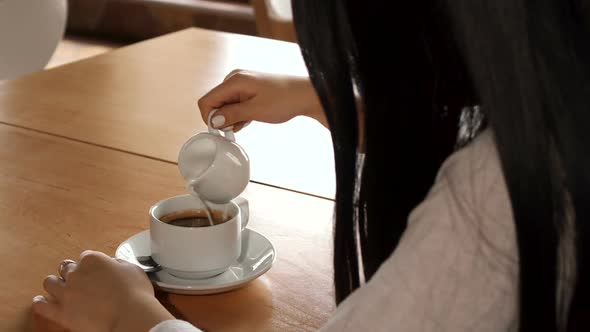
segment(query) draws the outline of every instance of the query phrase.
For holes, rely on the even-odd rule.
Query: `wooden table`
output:
[[[174,163],[180,146],[194,133],[204,131],[206,127],[197,111],[196,100],[220,82],[234,68],[298,75],[307,75],[297,44],[196,29],[189,29],[120,49],[103,55],[32,75],[0,85],[0,122],[69,138]],[[237,139],[251,157],[253,181],[333,199],[335,190],[333,155],[329,131],[313,120],[305,118],[297,118],[286,124],[278,125],[254,124],[238,134]]]
[[[85,249],[100,250],[112,255],[121,241],[148,227],[147,211],[151,204],[163,198],[183,193],[183,184],[175,165],[123,152],[6,125],[0,125],[0,233],[0,255],[3,259],[3,274],[0,292],[3,304],[0,308],[0,332],[31,331],[30,307],[32,296],[43,293],[42,280],[47,275],[56,273],[57,263],[64,258],[75,258]],[[333,205],[331,201],[251,183],[244,194],[251,204],[251,228],[267,236],[277,248],[278,258],[271,270],[242,289],[224,294],[201,296],[168,295],[164,301],[185,318],[210,331],[311,331],[322,325],[333,310],[331,254],[331,225]],[[36,326],[41,332],[45,326]]]

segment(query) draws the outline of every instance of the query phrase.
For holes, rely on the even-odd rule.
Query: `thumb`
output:
[[[59,306],[56,302],[52,301],[48,301],[44,296],[38,295],[33,298],[33,302],[32,309],[34,314],[46,320],[53,322],[57,324],[62,324],[61,318],[61,314]]]

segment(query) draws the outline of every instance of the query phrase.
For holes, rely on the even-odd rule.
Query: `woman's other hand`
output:
[[[161,321],[175,318],[154,298],[154,290],[147,276],[140,268],[129,263],[114,259],[102,253],[93,251],[85,251],[81,255],[78,263],[67,259],[61,263],[59,268],[60,276],[51,275],[46,278],[43,285],[49,297],[37,296],[33,301],[33,310],[38,314],[74,332],[94,332],[121,331],[130,332],[139,331],[146,332]]]

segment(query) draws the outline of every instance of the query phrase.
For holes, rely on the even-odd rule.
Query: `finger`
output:
[[[84,250],[80,255],[80,259],[82,262],[82,259],[86,259],[86,260],[92,257],[92,259],[109,260],[111,260],[111,257],[102,252],[98,251],[90,250]]]
[[[242,128],[243,129],[245,123],[246,125],[246,122],[245,122],[239,122],[232,126],[232,131],[235,133],[239,132]]]
[[[138,269],[143,272],[144,270],[140,268],[140,267],[135,264],[131,263],[128,261],[123,259],[117,258],[113,258],[113,262],[117,263],[118,265],[122,265],[128,267],[134,267]]]
[[[63,297],[65,286],[65,282],[61,279],[58,277],[54,275],[50,275],[45,278],[45,279],[43,283],[43,288],[60,303],[63,298]]]
[[[42,295],[38,295],[33,298],[33,302],[32,307],[34,313],[50,321],[52,321],[61,325],[61,309],[58,303],[51,301],[47,299]]]
[[[227,75],[226,76],[224,79],[225,82],[227,80],[236,74],[241,73],[245,73],[246,71],[242,69],[235,69],[233,70]]]
[[[42,302],[46,303],[48,302],[46,298],[42,295],[38,295],[33,298],[33,303]]]
[[[247,127],[251,122],[252,121],[249,121],[245,122],[240,122],[234,125],[232,130],[235,132],[238,132],[243,129]]]
[[[244,79],[240,79],[241,75],[235,74],[234,75],[210,91],[198,101],[198,106],[200,110],[203,121],[207,123],[208,113],[227,104],[236,103],[251,99],[254,94],[251,87],[246,83]]]
[[[234,126],[243,122],[248,122],[254,120],[255,114],[255,109],[250,101],[246,101],[238,103],[228,104],[219,108],[211,119],[212,127],[220,129],[226,128],[230,126]],[[233,131],[237,131],[235,127],[234,127]]]
[[[80,255],[80,259],[82,259],[90,255],[93,255],[98,252],[97,251],[91,250],[84,250]]]
[[[80,256],[80,261],[78,264],[77,269],[84,270],[84,271],[89,268],[91,269],[97,266],[104,266],[104,264],[114,263],[114,260],[109,256],[101,252],[97,251],[89,250],[85,250],[87,251],[82,252]]]
[[[77,268],[77,264],[74,260],[66,259],[60,263],[58,270],[59,275],[65,280],[67,280],[68,275]]]
[[[33,303],[41,301],[42,302],[46,302],[50,304],[58,305],[59,303],[55,297],[51,295],[43,296],[45,295],[38,295],[33,298]]]
[[[114,258],[115,261],[121,264],[129,264],[127,263],[132,264],[127,261],[127,260],[119,258]]]

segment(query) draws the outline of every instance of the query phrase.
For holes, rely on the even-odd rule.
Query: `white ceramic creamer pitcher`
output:
[[[178,158],[178,165],[181,173],[186,181],[188,190],[192,195],[217,204],[224,204],[239,196],[246,187],[250,179],[250,162],[245,150],[235,142],[235,137],[232,130],[219,130],[212,127],[211,120],[216,110],[212,110],[208,117],[208,132],[200,133],[193,136],[181,147]]]

